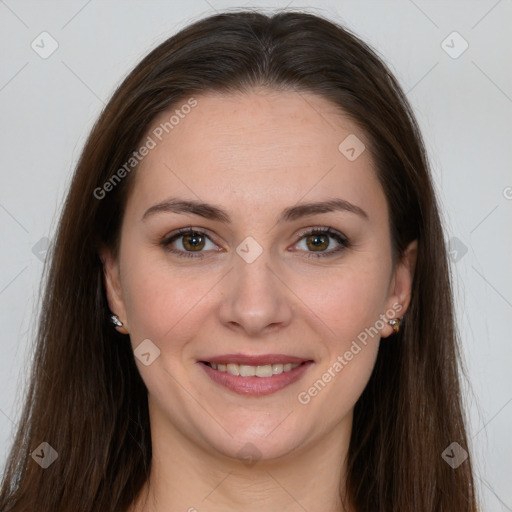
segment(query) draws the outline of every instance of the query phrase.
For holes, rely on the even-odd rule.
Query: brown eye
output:
[[[187,250],[194,251],[203,249],[205,245],[205,238],[202,234],[193,232],[190,234],[182,235],[182,244],[186,251]]]
[[[342,234],[330,228],[314,228],[306,232],[302,233],[301,240],[297,245],[299,248],[307,253],[304,257],[326,257],[335,255],[339,253],[350,246],[349,240]],[[301,243],[304,247],[299,247]]]
[[[161,243],[165,250],[181,257],[193,257],[200,258],[205,257],[208,251],[212,250],[217,252],[221,250],[210,239],[204,232],[188,228],[184,228],[165,238]],[[210,247],[206,246],[210,243]]]
[[[327,249],[329,245],[329,237],[325,235],[319,234],[309,235],[306,239],[306,245],[314,251],[320,250],[321,251]]]

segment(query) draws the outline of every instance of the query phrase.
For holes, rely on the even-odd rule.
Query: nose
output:
[[[260,337],[270,332],[285,328],[291,322],[293,315],[292,293],[286,285],[286,281],[279,271],[278,265],[272,262],[267,256],[268,251],[264,251],[255,261],[249,263],[235,254],[234,267],[224,284],[223,299],[219,308],[219,317],[221,322],[230,329],[250,337]]]

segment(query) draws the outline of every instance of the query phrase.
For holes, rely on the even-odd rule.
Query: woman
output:
[[[0,501],[1,512],[217,510],[400,511],[477,511],[459,384],[459,362],[446,248],[422,139],[408,102],[393,76],[370,48],[344,28],[311,14],[285,12],[270,16],[252,12],[223,13],[194,23],[153,50],[121,84],[93,129],[78,164],[61,219],[49,270],[30,390],[4,478]]]

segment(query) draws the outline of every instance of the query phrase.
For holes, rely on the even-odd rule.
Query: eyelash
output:
[[[326,234],[335,239],[340,245],[338,248],[325,252],[316,252],[306,251],[310,253],[304,256],[306,258],[314,258],[331,257],[350,247],[350,242],[345,236],[329,227],[315,227],[300,234],[299,241],[308,236],[318,234]],[[170,244],[185,234],[195,234],[203,236],[211,240],[205,232],[201,230],[189,227],[180,229],[162,240],[161,245],[168,251],[180,257],[203,258],[205,257],[204,252],[199,252],[178,250],[170,247]]]

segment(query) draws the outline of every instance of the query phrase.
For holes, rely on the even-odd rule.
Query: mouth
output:
[[[207,360],[199,361],[210,379],[229,390],[239,394],[257,396],[272,394],[290,385],[299,380],[313,363],[313,361],[292,356],[278,355],[256,356],[230,355],[217,357]]]
[[[228,373],[235,376],[248,377],[255,377],[264,378],[271,377],[274,375],[279,375],[285,372],[289,372],[294,369],[305,363],[289,363],[281,364],[277,363],[264,365],[257,365],[257,366],[232,363],[217,363],[205,362],[205,364],[215,370]]]

